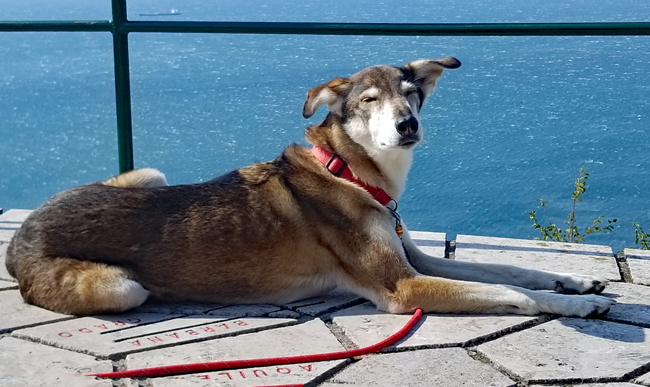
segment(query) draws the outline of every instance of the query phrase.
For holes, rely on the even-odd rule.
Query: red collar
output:
[[[397,210],[397,201],[391,197],[384,191],[377,187],[371,186],[354,177],[347,164],[341,157],[319,146],[314,146],[311,150],[312,154],[334,175],[355,183],[362,187],[373,196],[373,198],[383,205],[387,207],[390,203],[394,203],[394,208],[390,208],[394,211]]]

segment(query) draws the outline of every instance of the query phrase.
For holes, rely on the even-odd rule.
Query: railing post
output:
[[[126,0],[112,0],[112,26],[115,80],[118,150],[119,160],[119,169],[121,173],[134,169],[132,129],[132,121],[130,87],[129,64],[128,37],[128,31],[123,27],[127,22],[127,17]]]

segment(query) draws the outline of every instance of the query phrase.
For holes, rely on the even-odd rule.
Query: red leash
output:
[[[377,352],[393,344],[404,337],[417,323],[420,319],[422,315],[422,309],[416,309],[415,313],[407,323],[399,331],[380,342],[370,346],[363,348],[344,351],[319,354],[257,359],[242,360],[222,361],[164,366],[113,372],[92,374],[85,375],[107,378],[148,377],[165,376],[188,373],[213,371],[231,369],[292,364],[310,362],[314,362],[343,359],[355,357]]]

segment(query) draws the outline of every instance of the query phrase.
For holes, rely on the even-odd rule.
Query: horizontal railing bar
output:
[[[113,22],[101,20],[83,21],[79,20],[77,21],[0,21],[0,31],[19,32],[70,32],[97,31],[110,32],[113,28]]]
[[[533,36],[546,35],[650,35],[650,23],[551,23],[516,24],[508,23],[486,24],[402,24],[380,23],[317,23],[295,22],[290,23],[280,22],[193,22],[131,21],[124,26],[130,32],[181,32],[212,33],[285,34],[323,35],[384,35],[407,36]]]
[[[537,36],[650,35],[650,22],[610,22],[588,23],[470,23],[466,24],[454,23],[423,23],[419,24],[405,23],[322,23],[300,22],[223,22],[171,21],[127,21],[120,26],[124,32],[189,33],[275,34],[329,35],[440,36]],[[113,27],[111,21],[15,21],[0,21],[0,31],[111,31]]]

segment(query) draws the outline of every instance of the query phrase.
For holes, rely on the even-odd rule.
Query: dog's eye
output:
[[[361,99],[361,102],[368,103],[374,102],[378,99],[374,97],[365,97]]]
[[[409,97],[414,96],[412,95],[417,95],[417,89],[411,89],[407,91],[406,92],[406,96]]]

